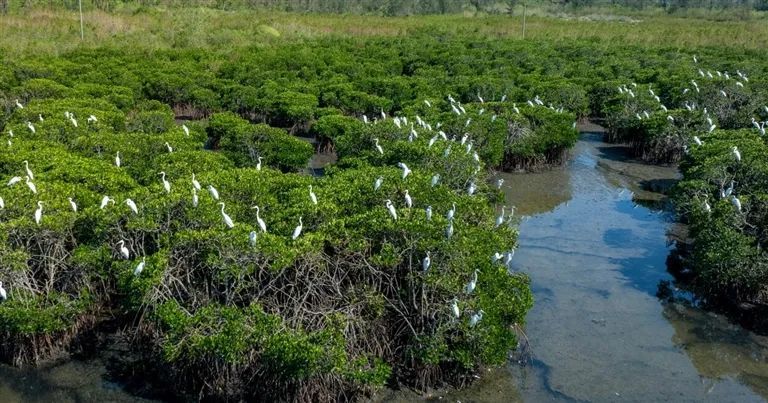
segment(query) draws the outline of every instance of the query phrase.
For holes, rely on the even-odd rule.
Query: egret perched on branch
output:
[[[422,261],[422,267],[424,271],[427,271],[429,268],[431,264],[431,260],[430,253],[429,251],[426,252],[426,256]]]
[[[32,192],[34,194],[38,193],[35,185],[33,182],[32,183],[29,176],[26,176],[25,179],[26,179],[26,183],[28,187]]]
[[[381,186],[383,182],[383,177],[379,176],[375,181],[374,186],[374,191],[378,191]]]
[[[87,119],[87,123],[94,123],[98,122],[98,119],[93,115],[89,115],[89,117]]]
[[[422,101],[425,103],[427,107],[431,108],[432,106],[432,105],[429,100],[424,99],[426,100]]]
[[[302,231],[303,227],[302,217],[300,216],[299,220],[299,224],[294,230],[292,236],[292,240],[296,240],[300,235]]]
[[[118,151],[116,152],[115,161],[115,166],[119,168],[120,167],[121,167],[120,151]]]
[[[452,300],[451,309],[453,314],[456,319],[460,318],[460,310],[458,306],[458,300],[459,299],[455,298]]]
[[[740,200],[734,195],[732,196],[731,197],[731,202],[734,206],[736,208],[737,212],[741,213],[742,209],[742,206]]]
[[[33,124],[29,121],[26,122],[26,123],[29,130],[34,134],[36,133],[36,129]]]
[[[375,147],[380,154],[383,155],[384,153],[383,149],[380,145],[379,143],[379,139],[377,138],[375,138],[373,139],[375,143]]]
[[[469,322],[470,327],[474,327],[481,321],[483,317],[484,312],[481,308],[477,313],[472,315],[470,319],[470,324]]]
[[[4,199],[1,196],[0,198],[0,209],[4,209],[5,207]]]
[[[452,208],[447,211],[446,218],[448,220],[453,220],[456,210],[456,204],[454,203],[452,203]]]
[[[711,211],[711,207],[707,201],[706,200],[703,204],[703,208],[706,213],[710,213]]]
[[[25,166],[26,175],[32,180],[34,180],[34,175],[32,171],[30,170],[28,161],[26,160],[23,161],[23,162]]]
[[[77,206],[76,204],[71,197],[68,197],[68,201],[73,211],[73,212],[77,212]]]
[[[128,248],[125,246],[125,242],[124,240],[120,240],[118,243],[119,246],[120,244],[119,250],[124,259],[129,259],[130,255]]]
[[[426,213],[426,217],[427,221],[431,221],[432,217],[432,208],[431,206],[427,206],[425,210]]]
[[[134,201],[129,198],[125,200],[125,204],[132,210],[134,214],[138,214],[138,210],[137,206]]]
[[[78,123],[73,114],[70,114],[69,117],[69,119],[73,126],[76,128],[78,127]]]
[[[43,207],[43,202],[38,200],[37,205],[38,207],[34,213],[34,219],[37,225],[40,225],[42,217]]]
[[[476,186],[474,182],[475,181],[471,181],[468,186],[467,191],[470,196],[474,194],[476,190]]]
[[[447,239],[451,239],[454,232],[454,231],[453,220],[449,221],[448,225],[445,231],[445,234]]]
[[[16,108],[20,109],[24,109],[24,107],[17,98],[15,101],[15,104]]]
[[[741,155],[737,147],[738,146],[733,146],[732,149],[732,153],[737,162],[740,162],[741,160]]]
[[[100,208],[100,209],[104,209],[107,205],[110,201],[111,202],[114,204],[114,199],[110,198],[110,197],[106,195],[104,196],[103,197],[101,201]]]
[[[14,176],[8,181],[7,186],[12,186],[22,180],[22,178],[18,176]]]
[[[168,153],[172,153],[173,152],[173,148],[171,146],[168,142],[165,142],[165,145],[167,149]]]
[[[188,127],[184,124],[182,124],[182,128],[186,136],[188,136],[190,135],[190,131]]]
[[[170,193],[171,189],[170,183],[166,180],[166,173],[163,171],[159,174],[162,175],[162,179],[163,187],[166,193]]]
[[[258,205],[250,207],[253,209],[257,209],[256,210],[257,223],[261,230],[265,233],[267,232],[267,228],[264,220],[259,217],[260,209]]]
[[[503,222],[505,217],[505,206],[502,206],[501,213],[496,219],[495,226],[495,227],[499,227]]]
[[[260,155],[257,159],[257,163],[256,167],[257,171],[260,171],[262,168],[262,159],[263,159]]]
[[[146,257],[142,257],[142,261],[135,267],[134,272],[133,271],[134,276],[139,276],[142,272],[144,269],[146,262]]]
[[[693,136],[693,139],[696,145],[700,146],[704,144],[703,143],[698,136]]]
[[[197,193],[197,189],[193,187],[192,190],[192,204],[194,208],[198,207],[199,201],[198,195]]]
[[[411,172],[411,169],[405,164],[403,162],[399,162],[397,165],[403,170],[402,177],[403,181]]]
[[[394,220],[397,220],[397,212],[394,206],[391,201],[392,200],[387,199],[385,204],[390,214]]]
[[[434,187],[438,184],[440,179],[440,175],[438,174],[436,174],[432,176],[431,182],[431,186]]]
[[[412,206],[412,199],[410,195],[409,196],[409,192],[406,188],[405,193],[405,197],[404,195],[405,203],[406,207],[410,209]]]
[[[192,184],[195,190],[199,191],[201,190],[201,186],[199,182],[196,180],[195,173],[192,173]]]
[[[257,238],[258,238],[258,234],[256,231],[252,230],[249,234],[249,243],[253,248],[256,244]]]
[[[217,203],[221,206],[221,213],[224,221],[228,228],[232,228],[234,227],[234,223],[230,216],[224,212],[225,204],[224,202],[219,202],[221,203]]]
[[[315,194],[313,191],[312,185],[310,183],[309,188],[309,196],[312,203],[316,205],[318,204],[316,195]]]
[[[3,284],[0,280],[0,300],[4,301],[7,300],[7,293],[4,287],[3,288]]]
[[[473,274],[473,276],[471,280],[466,284],[465,289],[466,294],[470,294],[475,290],[477,282],[478,277],[479,269],[476,269]]]

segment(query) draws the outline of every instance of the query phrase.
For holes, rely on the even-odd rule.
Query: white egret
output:
[[[167,149],[168,153],[172,153],[173,151],[173,149],[171,145],[167,142],[165,142],[165,145]]]
[[[24,107],[17,98],[15,101],[15,106],[19,109],[23,109]]]
[[[37,190],[35,184],[32,182],[31,181],[29,176],[25,176],[26,184],[33,194],[37,194]]]
[[[435,135],[430,139],[428,144],[428,148],[431,148],[435,143],[438,139],[438,136],[440,135]]]
[[[379,143],[379,139],[377,138],[375,138],[373,139],[375,143],[375,147],[380,154],[382,155],[384,154],[383,149],[380,145]]]
[[[129,207],[134,214],[138,214],[138,210],[137,206],[133,200],[129,198],[125,200],[125,204]]]
[[[496,187],[497,189],[501,189],[504,182],[504,180],[503,178],[499,178],[496,182]]]
[[[1,196],[0,198],[0,209],[4,209],[5,207],[4,199]]]
[[[209,191],[209,192],[215,200],[219,200],[219,194],[217,190],[211,185],[208,185],[207,187]]]
[[[292,240],[296,240],[300,235],[302,231],[303,227],[302,217],[300,215],[299,222],[300,222],[298,226],[294,229],[292,236]]]
[[[492,263],[495,263],[504,258],[504,256],[503,254],[499,252],[495,252],[491,257],[491,258]]]
[[[146,257],[142,257],[142,261],[135,267],[134,272],[133,271],[134,276],[139,276],[142,272],[144,269],[146,262]]]
[[[107,205],[110,201],[111,202],[114,204],[114,199],[110,198],[110,197],[106,195],[104,196],[103,197],[101,201],[100,208],[100,209],[104,209]]]
[[[197,189],[193,187],[192,190],[192,204],[194,208],[198,207],[199,201],[198,195],[197,193]]]
[[[256,167],[257,171],[260,171],[262,167],[262,158],[260,155],[257,159],[257,163]]]
[[[42,208],[43,202],[39,201],[38,200],[37,205],[38,207],[34,213],[34,219],[37,225],[40,225],[42,217],[43,207]]]
[[[122,255],[124,259],[129,259],[130,255],[130,253],[128,249],[125,245],[125,241],[123,240],[121,240],[118,242],[120,254]]]
[[[309,188],[309,197],[313,204],[317,205],[318,203],[316,195],[313,191],[312,185],[310,183]]]
[[[447,212],[446,217],[447,220],[453,220],[456,210],[456,204],[454,203],[452,203],[452,208]]]
[[[115,161],[115,166],[119,168],[120,166],[121,168],[121,164],[120,151],[118,151],[116,152]]]
[[[467,294],[471,294],[475,289],[477,284],[479,269],[476,269],[473,274],[473,276],[471,280],[467,283],[465,287],[465,291]]]
[[[403,181],[411,172],[411,168],[410,170],[407,165],[402,162],[400,162],[397,164],[403,171],[402,177]]]
[[[77,212],[77,206],[76,204],[71,197],[68,197],[68,201],[73,211],[73,212]]]
[[[715,130],[717,126],[714,124],[712,124],[709,128],[708,132],[710,133],[714,131]]]
[[[87,123],[94,123],[98,122],[98,119],[93,115],[89,115],[89,117],[87,119]]]
[[[693,139],[696,145],[700,146],[704,144],[703,143],[698,136],[693,136]]]
[[[481,308],[477,313],[473,314],[471,318],[470,319],[470,324],[469,322],[470,327],[474,327],[481,321],[483,317],[484,312]]]
[[[451,239],[454,232],[454,230],[453,221],[449,221],[448,226],[445,231],[445,234],[447,239]]]
[[[431,181],[431,185],[432,187],[436,186],[439,182],[440,178],[440,176],[439,174],[435,174],[434,176],[433,174]]]
[[[703,204],[703,208],[705,212],[710,213],[711,211],[711,207],[707,201],[706,200]]]
[[[2,281],[0,281],[0,300],[4,300],[3,301],[7,300],[7,293],[3,285]]]
[[[406,188],[405,193],[405,197],[404,195],[405,203],[406,207],[410,209],[411,208],[413,203],[412,200],[411,195],[410,197],[409,192]]]
[[[70,114],[69,120],[76,129],[78,127],[78,123],[74,116],[75,115]]]
[[[474,182],[472,182],[474,181],[470,182],[468,186],[467,191],[470,196],[474,194],[476,190],[476,186]]]
[[[249,234],[249,243],[253,248],[256,244],[257,238],[258,236],[257,232],[252,230]]]
[[[36,130],[34,126],[31,122],[27,121],[27,126],[31,133],[32,132],[34,135],[36,132]]]
[[[383,182],[383,177],[379,177],[375,180],[374,187],[374,191],[378,191],[381,186]]]
[[[449,144],[444,151],[443,155],[444,157],[448,157],[450,155],[451,151],[451,144]]]
[[[386,202],[386,206],[390,214],[394,220],[397,220],[397,212],[394,206],[391,201],[392,200],[387,199]]]
[[[170,183],[166,180],[166,173],[163,171],[161,171],[160,174],[162,177],[162,181],[163,187],[166,193],[170,193],[171,189]]]
[[[508,269],[511,268],[511,262],[515,252],[514,250],[510,251],[509,251],[504,254],[504,261],[505,267],[506,265]]]
[[[458,306],[458,300],[459,299],[455,298],[452,300],[451,309],[453,314],[456,319],[460,318],[460,310]]]
[[[9,187],[21,181],[22,179],[22,178],[18,176],[14,176],[8,181],[7,186],[9,186]]]
[[[25,166],[26,175],[32,180],[34,180],[34,175],[32,171],[30,170],[28,161],[26,160],[23,161],[23,162]]]
[[[262,232],[266,233],[267,229],[265,221],[261,218],[260,217],[259,212],[260,214],[260,210],[259,206],[253,206],[252,209],[256,209],[256,213],[257,221],[258,225],[262,231]]]
[[[190,131],[188,127],[184,124],[182,124],[182,128],[186,136],[188,136],[190,135]]]
[[[221,207],[221,213],[224,221],[227,226],[227,227],[232,228],[234,227],[234,223],[230,216],[224,212],[225,204],[224,202],[220,202],[219,204]]]
[[[432,106],[432,105],[429,100],[424,100],[424,104],[425,103],[427,107],[431,108]]]
[[[739,162],[741,161],[741,155],[737,147],[738,146],[733,146],[732,149],[732,154],[738,163]]]
[[[503,222],[505,218],[505,206],[502,206],[501,213],[496,219],[495,226],[495,227],[499,227]]]
[[[424,271],[427,271],[429,268],[431,264],[431,259],[430,255],[431,255],[429,251],[426,252],[426,256],[422,261],[422,267]]]
[[[425,210],[426,214],[426,217],[428,221],[431,221],[432,217],[432,208],[431,206],[427,206]]]
[[[192,184],[195,190],[199,191],[201,190],[201,186],[199,182],[196,180],[195,173],[192,173]]]
[[[742,206],[740,200],[734,195],[732,196],[731,197],[731,202],[734,206],[736,208],[737,212],[741,213],[742,209]]]

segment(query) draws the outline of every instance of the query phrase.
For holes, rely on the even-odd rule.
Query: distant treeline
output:
[[[577,9],[595,7],[619,7],[636,9],[659,8],[669,11],[692,8],[701,9],[751,9],[761,11],[768,11],[768,0],[335,0],[82,0],[82,8],[110,11],[121,6],[207,7],[221,9],[248,9],[265,8],[296,12],[340,13],[390,15],[449,14],[471,11],[478,11],[492,13],[513,13],[516,7],[525,4],[533,6]],[[0,12],[36,7],[47,7],[77,9],[79,5],[79,0],[0,0]]]

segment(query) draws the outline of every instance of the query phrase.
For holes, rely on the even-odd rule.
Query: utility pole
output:
[[[80,21],[81,41],[85,40],[84,39],[83,17],[82,8],[82,0],[78,0],[79,6]]]

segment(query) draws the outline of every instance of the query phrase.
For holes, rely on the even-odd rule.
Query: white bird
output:
[[[22,180],[22,178],[18,176],[15,176],[11,178],[7,184],[9,187],[14,185]]]
[[[501,189],[503,185],[505,179],[501,178],[499,179],[498,179],[496,183],[496,187],[497,189]]]
[[[406,207],[410,209],[411,208],[413,203],[412,200],[411,195],[410,197],[409,192],[406,188],[405,193],[405,197],[404,195],[405,203]]]
[[[249,234],[249,243],[253,248],[256,244],[257,238],[258,236],[257,232],[252,230]]]
[[[73,212],[77,212],[77,206],[76,204],[71,197],[68,197],[68,201],[73,211]]]
[[[182,128],[186,136],[188,136],[190,135],[190,131],[188,127],[184,124],[182,124]]]
[[[130,253],[128,249],[125,245],[125,241],[124,240],[120,240],[118,243],[120,252],[124,259],[129,259],[130,255]]]
[[[162,179],[163,187],[166,193],[170,193],[171,189],[170,183],[166,180],[166,173],[163,171],[159,174],[162,175]]]
[[[505,216],[505,206],[502,206],[501,214],[496,218],[495,226],[498,227],[503,223]]]
[[[303,227],[302,217],[300,215],[299,222],[300,222],[298,226],[294,229],[292,236],[292,240],[296,240],[300,235],[302,231]]]
[[[26,176],[26,183],[28,187],[32,192],[34,194],[38,193],[35,185],[33,182],[32,183],[29,176]]]
[[[3,284],[0,280],[0,299],[4,301],[7,300],[7,293],[4,287],[3,288]]]
[[[703,143],[698,136],[694,136],[693,139],[696,144],[696,145],[701,146]]]
[[[142,272],[144,269],[146,262],[146,257],[142,257],[142,261],[135,267],[134,272],[133,271],[134,276],[139,276]]]
[[[384,153],[383,149],[380,145],[379,143],[379,139],[377,138],[375,138],[373,139],[375,143],[375,147],[380,154],[383,155]]]
[[[114,199],[110,198],[110,197],[106,195],[104,196],[103,197],[101,201],[100,208],[100,209],[104,209],[107,205],[110,202],[114,203]]]
[[[481,308],[477,313],[473,314],[471,318],[470,319],[470,324],[469,322],[470,327],[474,327],[481,321],[483,317],[484,312]]]
[[[36,130],[34,126],[31,122],[27,121],[27,126],[30,131],[34,134],[36,133]]]
[[[452,300],[451,309],[453,314],[457,319],[460,318],[460,310],[458,306],[458,300],[459,299],[455,298]]]
[[[725,91],[721,90],[720,89],[720,93],[723,97],[727,97],[727,95]]]
[[[260,156],[256,159],[258,160],[257,163],[256,167],[257,171],[260,171],[262,167],[262,157]]]
[[[207,188],[209,191],[209,192],[215,200],[219,200],[219,194],[217,190],[211,185],[208,185]]]
[[[165,142],[165,146],[167,147],[167,151],[170,153],[174,152],[173,151],[173,148],[171,146],[168,142]]]
[[[383,177],[379,177],[375,180],[374,187],[374,191],[378,191],[381,186],[383,182]]]
[[[193,195],[192,198],[192,204],[194,208],[198,207],[199,201],[198,195],[197,193],[197,189],[193,187],[192,190]]]
[[[397,212],[394,206],[391,201],[392,200],[387,199],[385,204],[390,214],[394,220],[397,220]]]
[[[73,126],[77,128],[78,127],[78,123],[74,116],[75,115],[70,114],[69,119]]]
[[[311,183],[309,186],[309,192],[310,200],[311,200],[313,204],[318,205],[317,198],[314,192],[313,191]]]
[[[431,260],[430,253],[429,251],[426,252],[426,256],[422,261],[422,267],[424,271],[427,271],[429,268],[431,264]]]
[[[426,214],[426,217],[428,221],[431,221],[432,215],[432,208],[431,206],[427,206],[425,210]]]
[[[448,226],[445,231],[446,237],[447,239],[451,239],[454,232],[454,230],[453,221],[449,221]]]
[[[504,258],[504,256],[503,254],[499,252],[495,252],[491,257],[492,263],[495,263],[500,260]]]
[[[431,109],[432,105],[429,100],[424,100],[424,103],[428,106],[426,107],[430,107]]]
[[[511,262],[515,252],[513,250],[505,253],[504,257],[504,261],[505,267],[506,265],[508,269],[511,269]]]
[[[430,148],[435,144],[439,137],[439,135],[435,135],[430,139],[428,144],[428,148]]]
[[[43,207],[42,208],[43,203],[40,201],[38,201],[37,204],[38,207],[34,213],[34,219],[37,225],[40,225],[42,217]]]
[[[15,106],[19,109],[23,109],[24,107],[17,98],[15,101]]]
[[[713,132],[716,129],[716,125],[712,124],[709,128],[709,133]]]
[[[25,166],[26,175],[32,180],[34,180],[34,175],[32,171],[30,170],[29,165],[27,160],[24,160],[23,162]]]
[[[260,210],[259,206],[252,206],[252,209],[256,209],[256,211],[257,223],[261,230],[265,233],[267,232],[267,229],[265,221],[261,218],[260,217],[259,212],[260,214]]]
[[[431,181],[431,185],[432,187],[436,186],[439,182],[440,178],[440,175],[438,174],[436,174],[432,176]]]
[[[138,210],[137,206],[133,200],[129,198],[125,200],[125,204],[132,210],[134,214],[138,214]]]
[[[470,182],[468,186],[467,191],[469,195],[473,195],[474,194],[476,190],[476,186],[474,182]]]
[[[0,209],[4,209],[5,207],[4,199],[1,196],[0,198]]]
[[[737,212],[741,213],[742,209],[742,206],[740,200],[734,195],[732,196],[731,197],[731,202],[735,207],[737,211]]]
[[[698,63],[697,56],[695,55],[693,55],[693,59],[694,63]]]
[[[711,211],[711,207],[707,201],[706,200],[703,204],[704,211],[708,213],[712,212]]]
[[[732,149],[732,153],[737,162],[740,162],[741,160],[741,155],[737,147],[733,145]]]
[[[234,227],[234,223],[230,216],[224,212],[225,204],[224,202],[220,202],[219,204],[221,207],[221,213],[224,221],[228,228],[232,228]]]
[[[117,168],[121,167],[121,164],[120,153],[118,150],[116,153],[115,160],[115,164]]]
[[[87,123],[94,123],[98,122],[98,120],[94,115],[90,115],[87,119]]]
[[[473,272],[473,276],[471,280],[466,284],[465,289],[466,294],[470,294],[475,290],[477,282],[479,270],[477,269]]]
[[[456,207],[455,203],[452,203],[452,208],[447,211],[446,218],[448,220],[453,220],[456,211]]]
[[[403,170],[402,179],[404,179],[411,173],[411,169],[409,169],[407,165],[401,162],[400,161],[397,165]]]
[[[192,183],[195,190],[199,191],[201,190],[201,186],[200,183],[196,180],[195,173],[192,173]]]

